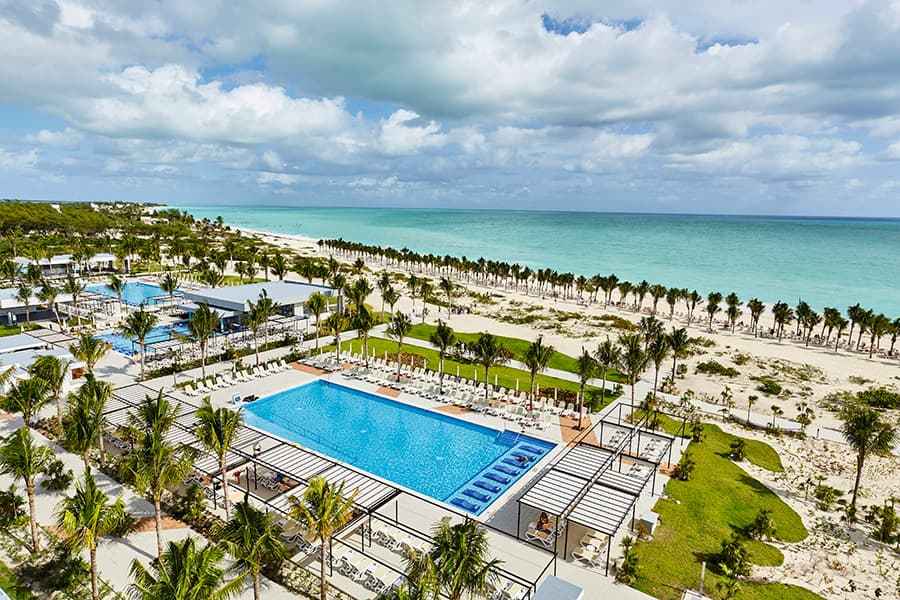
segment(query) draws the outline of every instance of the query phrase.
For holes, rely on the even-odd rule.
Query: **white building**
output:
[[[33,264],[39,265],[44,276],[65,275],[71,272],[78,273],[82,266],[76,262],[71,254],[62,254],[36,261],[25,257],[17,257],[13,260],[23,271]],[[86,260],[87,271],[93,272],[114,270],[116,256],[108,253],[97,253]]]
[[[74,381],[83,376],[84,364],[75,360],[74,356],[67,350],[58,347],[26,334],[0,337],[0,372],[6,372],[9,367],[13,369],[12,382],[29,376],[28,370],[38,357],[47,355],[56,357],[69,362],[64,390],[71,388]]]

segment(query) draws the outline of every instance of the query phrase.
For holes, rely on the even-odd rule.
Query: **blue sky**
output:
[[[6,50],[0,65],[0,196],[65,200],[136,200],[178,203],[403,206],[879,216],[900,216],[900,4],[895,0],[809,1],[673,0],[422,2],[363,3],[326,0],[310,3],[270,0],[248,3],[100,0],[0,2],[0,30]]]

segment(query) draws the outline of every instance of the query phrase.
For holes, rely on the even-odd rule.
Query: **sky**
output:
[[[124,200],[189,204],[255,204],[545,209],[899,217],[900,213],[900,0],[614,0],[344,1],[332,0],[156,0],[0,0],[0,38],[5,42],[0,68],[0,197],[58,200]]]

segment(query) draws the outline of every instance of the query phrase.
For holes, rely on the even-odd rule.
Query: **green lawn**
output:
[[[501,344],[511,352],[514,359],[521,362],[531,342],[523,339],[501,336],[495,336]],[[554,350],[548,367],[574,373],[578,373],[577,358]],[[428,324],[415,324],[409,333],[409,337],[427,341],[435,330],[436,326]],[[459,340],[467,343],[476,341],[480,334],[454,331],[455,336]],[[614,371],[610,371],[607,376],[608,380],[624,383],[625,379],[622,375]]]
[[[698,587],[701,563],[719,550],[721,542],[751,522],[761,509],[771,509],[779,540],[796,543],[808,535],[799,516],[773,493],[727,457],[731,442],[738,438],[724,432],[715,425],[706,424],[704,441],[689,445],[696,464],[692,478],[686,482],[671,480],[667,485],[668,499],[660,500],[654,510],[661,515],[661,523],[651,542],[642,542],[637,545],[641,574],[634,587],[658,598],[673,600],[681,597],[680,589]],[[820,598],[816,594],[795,586],[743,582],[739,600],[802,600]],[[768,444],[746,439],[745,454],[747,460],[767,470],[782,471],[782,464],[777,454]],[[747,543],[752,562],[759,565],[778,565],[784,560],[781,552],[770,544],[752,541]],[[707,568],[706,589],[714,590],[721,576]],[[664,429],[675,427],[675,421],[663,419]]]
[[[21,333],[20,325],[18,324],[13,326],[4,325],[0,325],[0,337],[15,335]],[[38,325],[31,323],[24,323],[24,327],[25,331],[33,330],[38,328]]]
[[[490,379],[493,384],[495,374],[499,385],[512,389],[516,389],[516,381],[518,378],[520,390],[527,390],[529,383],[529,372],[504,366],[500,366],[490,370]],[[458,365],[460,376],[470,380],[477,375],[478,381],[483,382],[484,378],[484,370],[479,366],[471,364],[463,364],[447,359],[444,365],[444,372],[455,376]],[[438,370],[439,356],[436,350],[405,344],[402,351],[406,354],[412,354],[425,358],[429,369]],[[551,388],[555,387],[576,392],[579,388],[577,383],[539,374],[536,380],[541,389]],[[387,339],[371,337],[369,341],[369,352],[381,357],[386,352],[397,353],[397,342]],[[360,353],[361,343],[358,339],[342,344],[342,350],[348,350],[352,347],[353,352]],[[599,401],[599,389],[588,387],[587,391]],[[611,392],[607,392],[605,397],[607,404],[613,396]],[[594,410],[599,409],[599,404],[595,404]],[[328,347],[333,350],[333,345]]]

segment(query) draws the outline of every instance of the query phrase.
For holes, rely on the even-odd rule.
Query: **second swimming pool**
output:
[[[246,422],[428,496],[454,505],[473,514],[481,513],[556,445],[511,431],[500,431],[323,380],[318,380],[261,399],[246,406]]]

